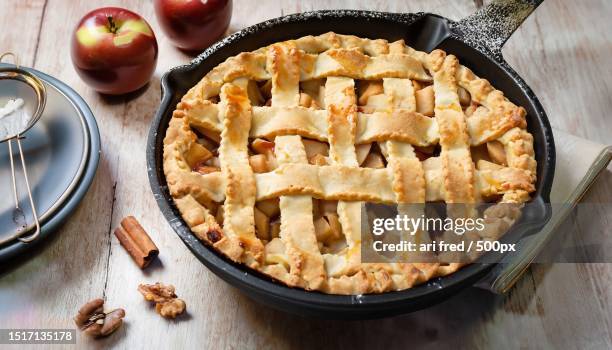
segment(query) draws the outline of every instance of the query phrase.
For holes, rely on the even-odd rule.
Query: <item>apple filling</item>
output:
[[[313,213],[315,233],[318,242],[319,248],[322,254],[333,253],[337,253],[343,250],[347,246],[340,221],[337,211],[337,201],[333,201],[313,199]]]
[[[281,224],[279,198],[271,198],[256,202],[254,209],[255,234],[265,245],[266,259],[273,263],[276,255],[278,264],[288,265],[282,258],[286,248],[280,238]],[[313,223],[319,248],[322,254],[336,254],[344,250],[347,246],[337,210],[337,201],[330,201],[313,198]],[[220,171],[218,152],[220,137],[219,133],[193,126],[197,139],[186,154],[185,159],[193,171],[204,175]],[[368,114],[390,110],[389,98],[384,92],[383,79],[382,80],[357,81],[355,90],[358,112]],[[253,172],[257,174],[273,171],[279,166],[274,152],[275,146],[274,139],[254,138],[249,140],[248,159]],[[472,159],[476,169],[494,169],[507,165],[506,152],[502,143],[498,141],[491,141],[471,148]],[[386,143],[373,142],[355,145],[356,158],[360,167],[379,169],[387,168]],[[299,105],[305,108],[324,109],[325,79],[317,79],[300,82],[300,90]],[[434,118],[435,97],[432,83],[412,81],[414,91],[416,112]],[[302,141],[308,162],[313,165],[322,166],[330,164],[329,153],[330,147],[328,142],[302,137]],[[250,81],[247,87],[248,96],[252,106],[271,106],[271,81]],[[459,88],[458,92],[461,108],[468,118],[488,111],[472,100],[470,94],[464,88]],[[425,147],[413,146],[417,158],[422,162],[440,156],[440,145],[433,145]],[[207,207],[219,223],[223,227],[224,215],[223,203],[206,203]],[[484,198],[485,201],[494,201],[500,198]]]
[[[303,143],[307,159],[310,164],[322,166],[330,163],[328,156],[329,156],[329,144],[325,142],[304,138],[302,138],[302,143]]]
[[[264,244],[275,238],[278,238],[280,234],[280,219],[279,198],[272,198],[257,202],[254,208],[255,232],[257,237],[262,240]]]
[[[220,163],[218,157],[218,150],[220,139],[220,134],[203,128],[198,128],[192,126],[197,138],[196,143],[193,143],[186,154],[185,159],[192,171],[202,174],[207,174],[213,172],[220,171]]]
[[[261,138],[256,138],[251,141],[249,148],[249,162],[254,173],[264,173],[269,172],[277,168],[278,165],[274,153],[274,142],[269,141]]]

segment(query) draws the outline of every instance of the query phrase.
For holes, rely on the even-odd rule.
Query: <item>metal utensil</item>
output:
[[[26,219],[23,211],[19,205],[19,200],[16,181],[15,168],[13,156],[13,141],[15,141],[18,149],[26,187],[36,229],[34,233],[22,238],[23,231],[18,230],[13,238],[17,238],[22,242],[29,243],[36,239],[40,232],[40,223],[29,182],[24,154],[21,143],[22,135],[27,131],[41,118],[46,102],[46,90],[41,80],[33,74],[20,68],[17,56],[10,52],[0,55],[0,63],[6,57],[13,57],[14,67],[0,68],[0,83],[4,80],[16,80],[30,87],[33,91],[35,95],[35,105],[34,112],[29,117],[26,123],[22,123],[23,127],[16,132],[14,130],[2,139],[0,139],[0,143],[8,143],[11,170],[13,191],[13,195],[15,203],[15,208],[13,214],[14,221],[24,228],[26,225],[20,223]],[[25,118],[26,114],[22,112],[21,117]]]

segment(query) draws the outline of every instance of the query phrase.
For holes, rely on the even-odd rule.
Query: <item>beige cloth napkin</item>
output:
[[[556,165],[554,179],[550,197],[551,203],[566,203],[570,205],[553,205],[552,210],[552,215],[550,220],[540,233],[523,239],[520,243],[521,248],[514,254],[506,256],[477,286],[491,291],[495,293],[505,293],[514,285],[527,269],[529,265],[536,257],[583,196],[590,187],[596,178],[607,166],[612,158],[612,146],[600,144],[568,134],[559,130],[553,130],[556,149]]]

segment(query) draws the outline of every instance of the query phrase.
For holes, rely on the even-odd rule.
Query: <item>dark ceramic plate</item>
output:
[[[440,48],[457,56],[463,64],[473,69],[477,75],[488,79],[511,100],[527,109],[529,130],[533,134],[538,168],[538,179],[531,209],[523,213],[521,220],[504,236],[503,241],[510,241],[539,231],[551,216],[544,203],[548,202],[553,178],[555,155],[553,136],[547,117],[533,92],[502,58],[500,49],[504,42],[536,5],[526,1],[516,0],[488,6],[458,23],[433,14],[397,14],[362,11],[319,11],[287,16],[267,21],[238,32],[212,46],[190,64],[172,69],[162,79],[163,98],[157,114],[152,123],[148,141],[147,157],[151,187],[162,212],[189,249],[213,272],[254,299],[274,308],[302,315],[326,318],[359,319],[389,316],[424,308],[444,299],[461,289],[472,285],[489,271],[493,265],[481,263],[472,264],[447,277],[439,278],[407,290],[374,295],[351,296],[331,295],[290,288],[279,284],[243,266],[231,262],[196,238],[182,219],[174,205],[166,185],[162,167],[163,140],[172,112],[180,98],[210,70],[227,58],[244,51],[250,51],[274,42],[332,31],[342,34],[350,34],[370,38],[384,38],[390,41],[401,39],[414,48],[425,51]]]
[[[84,100],[72,89],[53,77],[32,69],[26,69],[39,77],[43,82],[47,91],[47,103],[42,117],[34,127],[24,134],[25,138],[22,142],[34,201],[41,220],[41,235],[33,243],[24,243],[14,240],[7,240],[17,230],[12,218],[14,204],[10,180],[10,168],[7,144],[0,144],[0,183],[0,242],[0,263],[35,246],[45,239],[76,207],[86,192],[93,179],[98,163],[100,147],[99,131],[93,115]],[[16,163],[17,175],[20,203],[28,224],[25,235],[32,231],[33,222],[20,165]],[[18,160],[18,151],[14,148],[13,152]]]

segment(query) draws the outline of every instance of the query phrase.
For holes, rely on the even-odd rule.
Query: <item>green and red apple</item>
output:
[[[106,7],[94,10],[85,15],[78,24],[73,35],[71,49],[72,62],[78,74],[87,84],[100,93],[115,95],[123,94],[137,90],[147,84],[154,72],[157,64],[158,48],[156,38],[149,24],[140,15],[125,9],[114,7]]]

